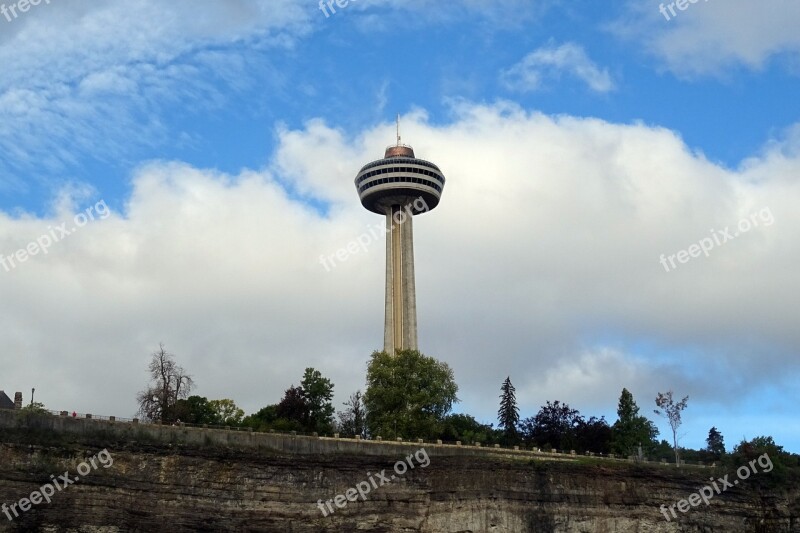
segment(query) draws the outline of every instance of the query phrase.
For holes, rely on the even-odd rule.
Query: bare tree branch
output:
[[[146,420],[168,422],[172,421],[174,408],[178,400],[187,398],[194,385],[193,379],[184,369],[175,363],[173,355],[166,352],[164,345],[160,342],[158,351],[154,352],[148,366],[151,382],[146,389],[137,393],[137,402],[139,406],[139,415]]]

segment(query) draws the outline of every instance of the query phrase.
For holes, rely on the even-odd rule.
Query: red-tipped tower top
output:
[[[384,158],[403,157],[416,158],[412,147],[401,143],[400,126],[400,115],[398,114],[396,119],[397,131],[397,145],[387,147]]]
[[[399,145],[390,146],[386,149],[384,158],[401,157],[416,158],[412,147],[407,145],[397,144]]]
[[[428,161],[417,159],[412,147],[402,144],[399,129],[399,115],[398,117],[397,144],[387,147],[384,158],[367,164],[357,174],[355,184],[361,201],[365,208],[377,214],[386,215],[387,209],[396,206],[413,206],[415,215],[430,211],[438,205],[445,182],[444,174],[436,165]],[[425,205],[418,207],[420,201]]]

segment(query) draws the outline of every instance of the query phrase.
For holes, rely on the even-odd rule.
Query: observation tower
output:
[[[384,352],[394,355],[396,350],[418,349],[413,240],[413,217],[434,209],[439,203],[445,182],[444,175],[436,165],[428,161],[416,158],[412,147],[401,143],[398,116],[397,144],[387,148],[383,159],[376,160],[362,167],[356,176],[355,183],[362,205],[367,209],[386,218],[386,270]]]

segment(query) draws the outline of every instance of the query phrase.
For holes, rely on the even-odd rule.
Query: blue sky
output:
[[[128,416],[135,411],[134,394],[144,385],[147,356],[161,340],[195,376],[201,396],[233,398],[249,412],[274,401],[312,365],[334,379],[338,402],[363,385],[364,360],[382,339],[382,243],[377,242],[328,273],[317,262],[359,236],[376,219],[360,207],[352,182],[356,172],[394,140],[394,116],[401,114],[404,140],[442,168],[448,180],[441,206],[416,224],[421,350],[452,365],[461,388],[459,409],[492,423],[501,382],[511,374],[527,417],[547,400],[564,400],[588,415],[613,416],[621,387],[631,388],[643,412],[650,413],[658,389],[691,395],[684,426],[686,446],[701,447],[711,425],[721,428],[728,444],[767,433],[792,451],[800,451],[799,392],[797,313],[798,171],[800,167],[800,6],[791,0],[698,2],[666,20],[656,2],[355,0],[328,17],[311,1],[87,2],[62,0],[0,21],[0,254],[12,257],[54,227],[102,201],[111,213],[75,230],[47,251],[0,272],[6,308],[0,315],[5,361],[13,361],[0,382],[4,390],[36,389],[48,406]],[[717,230],[756,214],[758,226],[668,272],[658,259],[688,248]]]

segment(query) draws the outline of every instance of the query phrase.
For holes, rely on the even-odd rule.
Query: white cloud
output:
[[[231,93],[248,89],[258,82],[260,91],[271,91],[292,99],[286,72],[278,72],[265,50],[287,50],[327,22],[315,3],[304,4],[293,0],[229,0],[199,4],[190,0],[163,2],[143,0],[130,5],[110,0],[98,0],[88,4],[59,2],[43,5],[4,25],[0,38],[0,151],[0,189],[26,190],[30,179],[49,180],[67,173],[72,165],[89,157],[103,161],[125,161],[144,148],[163,145],[184,134],[174,131],[172,122],[192,113],[219,111],[231,98]],[[379,10],[387,31],[395,31],[397,24],[452,24],[467,17],[487,18],[498,24],[511,20],[515,24],[539,15],[552,1],[502,0],[488,3],[469,0],[447,3],[429,0],[398,0],[369,2],[365,0],[348,6],[348,14],[369,8]],[[385,97],[381,87],[376,97],[379,108]],[[301,91],[312,91],[316,88],[301,83]],[[409,17],[409,12],[424,13],[426,17]],[[370,24],[370,33],[378,26]]]
[[[168,138],[169,131],[159,117],[163,111],[180,102],[184,109],[218,109],[225,101],[214,83],[223,80],[227,89],[241,89],[254,80],[245,74],[255,50],[276,46],[287,46],[310,31],[310,11],[292,0],[278,0],[207,2],[199,10],[195,1],[179,0],[165,3],[151,0],[129,3],[101,0],[86,4],[63,2],[44,4],[4,26],[0,41],[0,151],[6,156],[0,161],[0,171],[6,180],[25,174],[32,168],[57,171],[85,155],[112,160],[126,157],[132,150]],[[231,44],[248,42],[249,55],[231,48]],[[11,181],[6,187],[23,188],[23,183]],[[269,67],[260,63],[259,70],[268,71]]]
[[[517,64],[502,72],[501,77],[506,86],[513,90],[520,91],[533,91],[541,89],[547,80],[560,78],[565,73],[584,82],[592,91],[604,93],[614,90],[615,84],[607,69],[601,69],[589,58],[585,51],[579,44],[569,42],[561,45],[551,44],[538,48],[530,53]]]
[[[800,55],[800,32],[796,31],[800,23],[800,3],[793,0],[771,0],[767,2],[757,2],[750,0],[701,1],[693,4],[667,21],[659,11],[659,3],[647,3],[631,0],[628,4],[628,14],[613,26],[615,33],[645,43],[646,47],[661,60],[668,69],[682,76],[721,75],[728,69],[739,66],[753,70],[763,69],[770,59],[785,56],[796,62]],[[672,2],[662,2],[667,6]]]
[[[793,133],[771,144],[733,171],[716,166],[691,150],[671,131],[645,126],[527,113],[511,104],[488,106],[461,104],[451,125],[430,126],[423,112],[403,118],[404,136],[421,157],[437,162],[448,178],[441,206],[415,221],[420,348],[454,367],[465,409],[491,420],[501,382],[509,374],[518,388],[526,416],[548,400],[567,401],[589,415],[614,409],[621,386],[633,389],[643,407],[656,391],[670,387],[707,406],[719,404],[722,384],[736,396],[723,401],[736,405],[762,390],[789,390],[798,377],[798,301],[785,296],[798,293],[800,222],[795,203],[800,185],[800,143]],[[99,411],[124,416],[134,412],[134,394],[145,384],[147,356],[162,340],[198,381],[198,393],[212,398],[231,397],[251,412],[280,398],[284,389],[299,381],[305,366],[314,366],[335,381],[338,402],[363,385],[366,359],[382,343],[383,246],[377,243],[328,272],[319,263],[320,254],[333,254],[380,219],[360,207],[352,180],[361,164],[381,156],[386,143],[394,138],[393,124],[384,124],[351,135],[314,120],[301,130],[281,130],[279,148],[268,170],[228,176],[175,163],[152,163],[133,176],[134,190],[124,212],[90,224],[43,256],[37,256],[10,272],[0,271],[0,328],[4,333],[4,390],[37,389],[37,397],[53,408]],[[659,254],[674,252],[762,207],[770,207],[776,221],[667,274],[658,262]],[[50,219],[0,217],[0,253],[10,255],[53,225],[72,218],[64,203]],[[323,216],[287,193],[283,186],[331,205]],[[91,201],[82,197],[74,206],[80,210]]]

